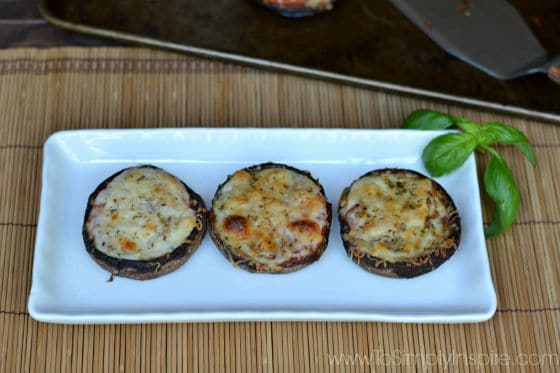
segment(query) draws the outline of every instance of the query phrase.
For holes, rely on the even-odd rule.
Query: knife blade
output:
[[[544,48],[515,8],[504,0],[455,0],[389,0],[397,8],[439,45],[449,53],[494,77],[505,80],[515,78],[523,75],[541,72],[548,73],[551,80],[560,83],[560,56],[554,56]]]

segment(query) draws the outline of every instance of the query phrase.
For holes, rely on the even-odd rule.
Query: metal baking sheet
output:
[[[125,0],[116,2],[111,0],[82,1],[78,0],[40,0],[41,13],[51,22],[65,28],[124,41],[149,45],[209,57],[217,58],[355,84],[421,95],[523,114],[556,121],[560,120],[560,87],[551,82],[543,75],[535,75],[508,81],[501,81],[490,77],[446,53],[411,23],[387,1],[339,0],[333,11],[303,19],[286,19],[260,6],[254,0],[170,0],[166,1],[140,0]],[[560,16],[560,5],[557,0],[532,1],[528,0],[513,0],[513,4],[518,8],[543,44],[552,54],[560,52]]]

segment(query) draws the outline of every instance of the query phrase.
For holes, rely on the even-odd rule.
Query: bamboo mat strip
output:
[[[103,371],[145,372],[150,371],[187,372],[210,371],[305,372],[437,370],[445,367],[445,360],[434,365],[433,356],[449,358],[448,367],[455,371],[540,369],[552,371],[560,369],[560,192],[556,161],[560,159],[560,127],[536,122],[529,119],[418,98],[351,87],[179,55],[134,48],[96,49],[63,48],[46,50],[25,49],[0,51],[0,266],[0,371],[92,372]],[[397,128],[408,113],[423,106],[482,121],[504,121],[522,129],[535,143],[540,165],[534,170],[512,146],[500,148],[515,171],[521,188],[523,207],[518,220],[509,233],[487,243],[499,304],[497,315],[487,323],[472,325],[429,325],[362,323],[281,322],[81,326],[46,325],[31,320],[25,308],[29,292],[40,187],[42,145],[48,136],[57,130],[88,128],[136,128],[190,126],[211,126]],[[476,361],[480,356],[490,358],[503,353],[512,360],[508,365]],[[513,361],[525,355],[541,360],[536,364]],[[486,159],[479,158],[479,168]]]

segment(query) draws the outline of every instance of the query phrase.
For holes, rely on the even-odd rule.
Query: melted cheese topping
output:
[[[399,172],[381,171],[359,179],[352,184],[345,198],[341,200],[339,215],[346,221],[350,228],[349,232],[343,234],[345,240],[350,241],[359,252],[366,253],[390,262],[395,262],[418,257],[431,253],[450,236],[452,228],[448,222],[451,214],[456,213],[450,205],[447,197],[429,178],[403,170]]]
[[[150,260],[170,253],[186,241],[196,224],[195,211],[190,206],[190,196],[183,184],[174,176],[162,170],[141,166],[128,169],[117,176],[95,198],[87,224],[87,228],[94,241],[96,248],[108,256],[133,260]]]
[[[239,171],[233,174],[214,199],[212,208],[219,237],[235,254],[272,268],[293,262],[313,254],[324,239],[323,231],[328,224],[327,202],[321,193],[320,187],[309,177],[284,168],[268,168],[257,172]]]
[[[318,10],[331,10],[333,7],[333,0],[307,0],[305,5],[313,9]]]

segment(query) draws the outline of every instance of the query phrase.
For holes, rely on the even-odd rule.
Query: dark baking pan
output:
[[[421,95],[560,121],[560,87],[549,81],[546,76],[528,76],[509,81],[501,81],[490,77],[446,53],[419,30],[386,0],[339,0],[333,10],[316,16],[294,19],[285,18],[259,5],[254,0],[120,0],[41,0],[40,8],[43,15],[55,25],[74,30],[120,40],[166,48],[198,55],[217,58],[355,84]],[[553,53],[560,52],[560,2],[552,0],[513,0],[513,4],[519,9],[546,49]]]

